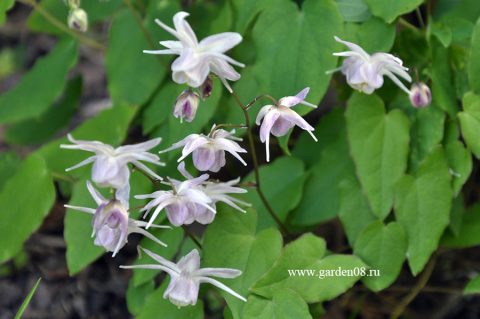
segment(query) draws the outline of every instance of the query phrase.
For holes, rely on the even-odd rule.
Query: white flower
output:
[[[144,218],[155,206],[155,209],[146,227],[148,229],[160,212],[165,208],[170,223],[177,227],[186,224],[192,224],[195,220],[195,216],[192,212],[196,210],[197,205],[212,211],[215,215],[216,211],[209,205],[213,201],[202,191],[196,187],[209,178],[209,174],[204,174],[199,177],[186,180],[182,182],[171,180],[172,190],[166,191],[161,190],[150,194],[142,195],[136,195],[135,198],[140,199],[144,199],[151,198],[152,200],[140,210],[145,213]]]
[[[200,257],[198,251],[195,249],[175,263],[168,260],[146,249],[141,249],[159,264],[136,265],[130,266],[120,266],[120,268],[127,269],[132,269],[136,268],[145,269],[156,269],[164,271],[170,276],[170,281],[168,286],[163,295],[164,299],[168,299],[176,306],[181,307],[191,305],[195,305],[198,299],[199,287],[201,283],[209,283],[225,291],[246,303],[246,299],[219,281],[209,277],[230,278],[235,278],[241,275],[241,271],[236,269],[228,268],[200,268]]]
[[[269,162],[270,158],[269,145],[270,133],[277,137],[284,136],[288,131],[290,129],[296,125],[309,133],[316,142],[317,140],[313,134],[314,128],[304,120],[301,116],[290,108],[296,105],[301,104],[316,108],[317,106],[308,102],[304,101],[310,89],[307,87],[294,96],[289,96],[281,98],[278,102],[278,105],[267,105],[262,107],[257,116],[256,121],[256,125],[261,125],[260,130],[260,139],[262,143],[265,143],[266,149],[266,161]]]
[[[413,81],[407,72],[408,68],[404,67],[402,60],[390,54],[381,52],[370,55],[363,50],[360,46],[350,42],[344,41],[335,36],[335,40],[347,46],[351,50],[343,52],[335,53],[333,55],[347,57],[340,68],[332,71],[340,70],[346,77],[347,82],[351,87],[367,94],[371,94],[376,89],[380,88],[384,84],[383,76],[387,76],[406,93],[410,95],[410,92],[402,82],[396,77],[399,76],[409,82]]]
[[[112,187],[118,190],[117,198],[124,201],[127,206],[130,188],[129,183],[130,171],[127,165],[130,163],[137,167],[158,180],[163,179],[141,162],[142,161],[161,166],[166,165],[160,162],[157,155],[147,152],[160,143],[161,138],[156,138],[146,142],[132,145],[127,145],[114,148],[110,145],[97,141],[90,141],[76,140],[69,134],[67,139],[75,145],[60,145],[60,148],[82,150],[95,153],[96,154],[84,160],[78,164],[66,169],[67,172],[89,164],[93,162],[92,173],[92,180],[100,186],[105,187]]]
[[[87,183],[87,188],[98,206],[96,209],[92,208],[68,205],[64,205],[65,207],[94,215],[92,224],[93,228],[92,237],[95,236],[94,244],[103,247],[108,251],[113,251],[113,258],[118,252],[127,242],[128,235],[132,233],[138,233],[150,239],[163,246],[167,245],[142,228],[146,226],[146,222],[134,220],[130,218],[126,207],[122,205],[120,201],[105,199],[92,185],[88,180]],[[152,225],[156,228],[172,228],[168,226]]]
[[[173,80],[177,83],[182,84],[186,83],[190,86],[196,88],[203,84],[210,72],[212,72],[217,75],[230,92],[232,90],[226,80],[236,81],[241,77],[229,63],[244,68],[244,64],[238,62],[228,56],[224,53],[232,48],[242,41],[241,35],[237,33],[227,32],[213,35],[206,38],[199,42],[195,34],[188,23],[185,19],[189,14],[185,12],[178,12],[173,19],[175,29],[173,29],[157,19],[155,21],[158,25],[178,39],[178,41],[162,41],[159,43],[168,49],[161,50],[144,50],[143,53],[158,54],[174,54],[180,56],[172,63]]]
[[[252,206],[249,204],[227,194],[240,194],[247,193],[247,190],[239,187],[235,187],[241,179],[239,178],[227,182],[220,182],[206,181],[198,185],[197,188],[205,193],[212,201],[209,205],[215,210],[214,212],[201,205],[196,205],[190,212],[193,216],[194,220],[202,224],[210,224],[215,219],[216,206],[216,202],[222,202],[243,213],[247,212],[238,205],[242,205],[248,207]],[[188,173],[185,168],[185,163],[181,162],[178,167],[178,169],[185,178],[189,179],[193,179],[193,176]],[[172,180],[173,184],[180,183],[180,181]]]
[[[206,171],[217,172],[226,164],[225,155],[225,151],[228,152],[239,160],[242,164],[246,166],[246,162],[242,159],[238,153],[246,153],[247,151],[239,146],[240,145],[234,141],[242,141],[242,139],[234,136],[235,130],[229,132],[222,129],[215,129],[215,124],[208,136],[201,134],[192,134],[168,148],[159,152],[162,153],[183,147],[182,156],[178,159],[178,163],[182,161],[192,152],[192,156],[194,165],[199,171]]]

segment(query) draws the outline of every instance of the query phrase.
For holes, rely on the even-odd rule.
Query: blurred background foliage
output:
[[[165,318],[398,318],[479,318],[480,266],[480,221],[478,160],[480,153],[480,3],[476,0],[184,0],[82,0],[81,7],[88,13],[89,31],[82,34],[67,27],[68,8],[62,0],[0,0],[0,137],[0,260],[1,318],[11,318],[38,276],[44,277],[25,316],[32,318],[108,318],[112,317]],[[228,284],[249,299],[246,303],[208,288],[201,288],[202,301],[193,307],[178,309],[162,298],[167,283],[155,271],[135,270],[132,276],[115,268],[120,264],[136,262],[135,243],[114,260],[93,244],[89,216],[63,209],[63,204],[86,206],[93,204],[84,186],[90,172],[83,168],[66,175],[64,169],[85,158],[85,154],[59,149],[69,131],[78,139],[98,140],[115,146],[161,136],[161,150],[192,133],[208,132],[213,123],[244,123],[243,114],[219,81],[215,81],[213,95],[200,105],[195,121],[182,124],[170,114],[175,100],[184,88],[170,81],[170,57],[143,55],[142,50],[159,48],[158,41],[172,38],[153,22],[157,18],[170,25],[173,14],[181,9],[190,13],[189,21],[200,39],[215,32],[236,31],[245,38],[230,54],[247,65],[240,80],[232,86],[245,103],[266,92],[278,99],[310,86],[308,101],[320,105],[316,111],[298,108],[315,127],[318,144],[297,130],[273,143],[274,162],[260,167],[261,179],[266,196],[292,234],[283,239],[253,189],[244,198],[254,205],[244,216],[222,207],[212,226],[191,228],[202,238],[204,263],[208,266],[239,268],[244,274]],[[332,53],[342,50],[333,35],[359,44],[369,53],[384,51],[401,57],[415,79],[432,87],[432,105],[423,109],[413,109],[406,95],[387,80],[384,87],[371,96],[351,91],[341,75],[325,74],[340,63]],[[181,228],[154,233],[170,247],[157,247],[147,240],[138,243],[172,260],[194,247]],[[325,278],[288,277],[287,269],[332,269],[362,267],[381,270],[381,277],[358,276]],[[253,180],[251,169],[232,163],[214,177],[225,180],[241,176],[246,185]],[[132,195],[152,192],[152,184],[136,171],[132,176]],[[158,170],[159,175],[176,177],[177,151],[162,156],[169,165]],[[257,143],[260,160],[264,164],[263,145]],[[254,118],[259,107],[249,110]]]

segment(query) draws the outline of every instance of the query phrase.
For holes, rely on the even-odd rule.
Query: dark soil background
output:
[[[126,305],[125,295],[129,278],[129,272],[118,270],[118,265],[129,263],[136,255],[136,237],[129,238],[130,242],[115,259],[106,254],[75,277],[70,277],[66,265],[63,233],[64,203],[59,201],[40,229],[26,242],[23,253],[15,260],[0,266],[0,319],[12,319],[24,298],[40,276],[42,281],[23,318],[48,319],[104,318],[131,318]],[[473,249],[441,251],[433,258],[435,263],[432,276],[404,313],[404,318],[420,318],[471,319],[480,318],[480,296],[462,296],[463,287],[480,269],[480,249]],[[360,284],[341,297],[324,305],[327,319],[357,318],[374,319],[388,317],[394,307],[410,293],[418,282],[418,278],[413,278],[405,266],[402,274],[394,285],[382,293],[374,293],[367,290]],[[15,7],[8,15],[7,22],[0,30],[0,52],[8,49],[14,52],[16,70],[0,80],[0,93],[14,86],[23,73],[29,69],[37,58],[48,52],[55,43],[55,38],[46,35],[29,33],[25,25],[30,9],[17,3]],[[78,114],[73,124],[80,122],[109,104],[102,55],[82,47],[79,62],[72,75],[81,74],[85,83]],[[338,219],[316,228],[315,233],[325,237],[332,251],[346,252],[346,240]],[[337,94],[328,94],[318,112],[309,115],[314,122],[334,103],[333,98]],[[466,186],[475,189],[480,177],[477,171]],[[96,27],[102,38],[107,38],[108,25]],[[2,130],[0,126],[0,151],[10,148],[1,141]],[[32,150],[28,148],[16,149],[23,154]],[[312,313],[322,312],[312,306]],[[221,318],[221,315],[212,315],[208,318]]]

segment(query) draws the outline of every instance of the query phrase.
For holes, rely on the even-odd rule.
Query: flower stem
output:
[[[263,94],[256,97],[250,102],[245,106],[244,106],[246,109],[247,110],[252,106],[259,100],[263,98],[266,98],[270,100],[275,104],[273,105],[278,105],[278,101],[276,99],[271,96],[267,94]]]
[[[399,18],[398,22],[402,25],[416,32],[421,32],[419,28],[417,28],[417,27],[406,20],[402,18]]]
[[[432,274],[436,262],[436,258],[437,254],[435,253],[431,258],[430,262],[429,262],[420,276],[418,282],[410,289],[410,293],[403,298],[399,303],[393,310],[390,319],[396,319],[400,317],[407,307],[415,298],[422,290],[426,285]]]
[[[254,167],[254,172],[256,183],[256,190],[262,202],[269,213],[279,227],[283,235],[289,235],[289,232],[277,215],[266,198],[261,188],[259,168],[257,155],[254,143],[250,118],[248,111],[248,107],[252,106],[256,101],[262,97],[266,97],[266,95],[262,95],[254,99],[253,101],[246,105],[243,104],[238,96],[235,91],[232,90],[231,94],[233,95],[237,103],[242,110],[245,118],[245,122],[247,129],[247,138],[248,136],[250,150]]]
[[[31,6],[35,10],[54,26],[58,28],[62,31],[66,33],[75,38],[85,45],[98,50],[102,51],[106,51],[106,47],[99,42],[80,33],[74,31],[70,29],[62,22],[52,15],[50,13],[34,0],[16,0],[22,3]]]
[[[183,226],[182,226],[186,235],[190,238],[199,249],[202,249],[202,245],[199,241],[195,236],[195,235],[190,232],[187,227]]]
[[[141,169],[136,167],[132,165],[132,172],[137,171],[139,172],[151,181],[154,186],[158,188],[160,185],[162,181],[155,178],[151,176],[147,173]]]

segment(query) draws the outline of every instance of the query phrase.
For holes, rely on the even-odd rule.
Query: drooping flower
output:
[[[286,135],[289,130],[296,125],[309,133],[316,142],[317,138],[313,135],[314,128],[304,120],[301,116],[290,108],[296,105],[301,104],[315,108],[318,106],[305,101],[304,101],[310,89],[307,87],[294,96],[290,96],[284,97],[279,100],[277,105],[267,105],[262,107],[257,116],[256,121],[256,125],[261,125],[260,130],[260,141],[266,145],[266,161],[269,162],[270,158],[269,144],[270,134],[278,137]]]
[[[96,154],[71,167],[66,169],[67,172],[89,164],[93,163],[91,179],[97,184],[102,187],[112,187],[117,189],[117,198],[125,202],[128,202],[130,188],[129,183],[130,171],[127,165],[130,163],[156,179],[162,180],[162,178],[140,161],[144,161],[156,165],[161,166],[166,165],[159,161],[159,157],[147,151],[160,144],[161,138],[156,138],[146,142],[132,145],[127,145],[114,148],[110,145],[97,141],[90,141],[76,140],[69,133],[68,138],[73,145],[60,145],[61,148],[68,149],[82,150],[95,153]]]
[[[183,147],[182,156],[178,159],[178,163],[182,161],[192,152],[192,156],[194,165],[199,171],[205,171],[218,172],[226,163],[225,156],[225,152],[229,153],[239,160],[242,164],[246,166],[246,162],[242,159],[238,153],[246,153],[247,151],[241,147],[239,145],[236,141],[242,141],[242,139],[234,136],[235,130],[229,132],[222,129],[215,129],[215,124],[211,131],[207,136],[202,134],[192,134],[168,148],[159,152],[162,153]]]
[[[209,174],[204,174],[196,178],[188,179],[182,182],[171,181],[172,190],[166,191],[160,190],[150,194],[140,195],[136,195],[135,198],[140,199],[153,199],[139,211],[145,212],[144,217],[154,208],[155,209],[146,227],[148,229],[160,212],[165,208],[170,223],[177,227],[186,224],[192,224],[195,220],[195,216],[193,212],[197,209],[197,206],[204,207],[215,214],[216,212],[210,205],[212,201],[203,191],[198,189],[198,186],[209,178]]]
[[[173,113],[176,118],[180,118],[181,123],[184,118],[187,122],[191,122],[195,117],[199,105],[200,99],[197,93],[194,92],[190,89],[186,89],[178,96],[175,104]]]
[[[87,185],[88,190],[98,206],[96,209],[92,208],[69,205],[64,205],[64,207],[87,213],[93,214],[92,224],[93,228],[92,237],[95,236],[94,244],[103,247],[108,251],[113,252],[113,257],[117,254],[120,249],[127,243],[128,235],[132,233],[138,233],[150,239],[163,246],[167,245],[142,228],[146,226],[146,222],[135,220],[130,218],[126,207],[119,201],[115,200],[107,200],[97,191],[88,180]],[[155,228],[170,228],[169,226],[157,225],[150,225]]]
[[[410,94],[408,88],[396,77],[398,76],[409,82],[413,81],[407,72],[408,68],[404,67],[402,60],[388,53],[379,52],[372,55],[367,54],[360,46],[350,42],[344,41],[335,36],[336,41],[341,43],[348,47],[350,51],[334,53],[335,56],[341,56],[346,57],[341,67],[335,70],[328,72],[341,71],[346,77],[347,83],[353,88],[370,95],[375,90],[379,88],[383,85],[384,81],[383,77],[387,76],[401,89],[408,94]]]
[[[424,83],[416,83],[414,84],[413,84],[409,95],[410,101],[413,107],[418,108],[422,108],[427,106],[430,105],[432,99],[431,92],[428,86]]]
[[[229,195],[230,194],[240,194],[247,193],[247,190],[235,186],[240,182],[240,178],[237,179],[226,182],[222,182],[206,181],[198,185],[198,189],[204,192],[212,201],[209,205],[215,210],[215,212],[203,206],[196,204],[194,208],[190,212],[193,216],[195,221],[204,224],[210,224],[214,220],[216,213],[216,202],[222,202],[243,213],[247,212],[238,205],[249,207],[252,206],[248,203]],[[186,171],[184,162],[181,162],[177,168],[186,179],[193,179],[193,176]],[[175,183],[180,183],[179,181],[173,180],[171,181]]]
[[[168,260],[146,249],[142,248],[143,251],[159,264],[134,265],[130,266],[120,266],[120,268],[127,269],[156,269],[164,271],[170,276],[170,281],[168,286],[163,295],[164,299],[169,299],[171,303],[179,307],[191,305],[195,305],[198,299],[199,287],[201,283],[209,283],[225,291],[246,303],[246,299],[219,281],[209,277],[230,278],[235,278],[241,275],[241,271],[236,269],[228,268],[200,268],[200,256],[197,250],[195,249],[175,263]]]
[[[173,18],[175,30],[157,19],[155,21],[158,25],[178,39],[178,41],[162,41],[159,43],[168,49],[160,50],[144,50],[143,53],[156,54],[174,54],[180,56],[172,63],[173,80],[177,83],[182,84],[186,83],[190,86],[196,88],[203,84],[210,72],[216,74],[228,89],[231,90],[227,80],[234,81],[240,79],[240,74],[236,72],[230,64],[244,68],[244,64],[240,63],[226,55],[225,52],[229,50],[242,41],[242,36],[238,33],[228,32],[212,35],[198,42],[196,35],[189,24],[185,19],[189,14],[185,12],[177,12]]]

